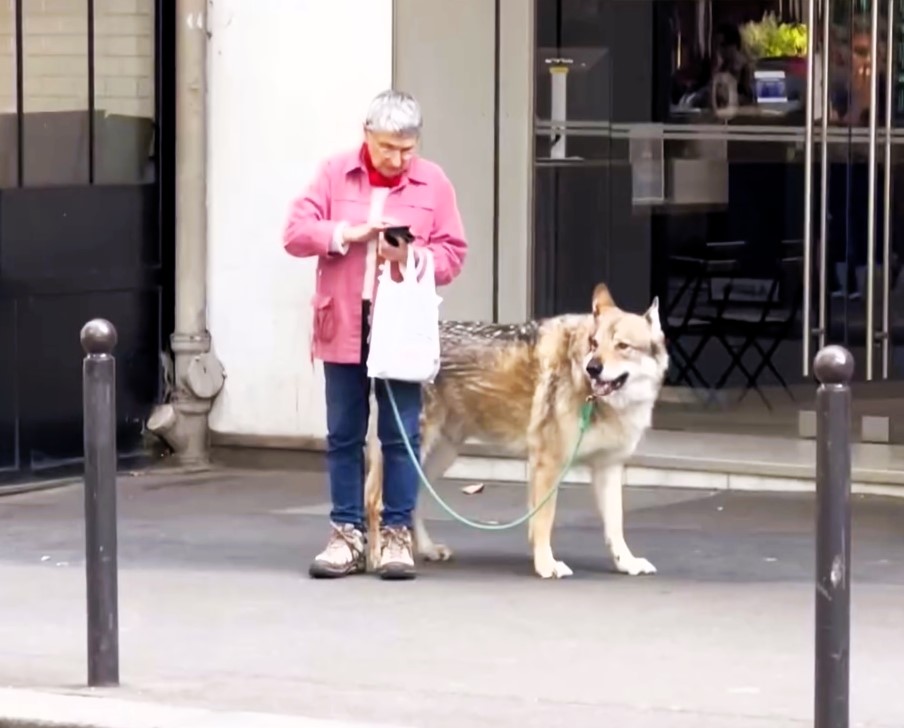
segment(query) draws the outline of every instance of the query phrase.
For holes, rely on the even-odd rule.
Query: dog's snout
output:
[[[589,375],[593,377],[598,377],[602,374],[603,368],[603,364],[599,359],[594,357],[589,360],[586,366],[586,370]]]

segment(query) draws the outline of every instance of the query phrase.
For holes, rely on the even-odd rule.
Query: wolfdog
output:
[[[652,414],[669,362],[656,299],[642,316],[618,309],[606,285],[600,283],[592,294],[592,313],[562,315],[518,325],[451,322],[441,323],[441,370],[433,383],[424,385],[421,421],[421,462],[425,474],[434,484],[447,471],[468,438],[504,446],[529,460],[528,504],[533,510],[554,488],[579,436],[580,414],[585,401],[593,401],[592,417],[576,459],[590,466],[597,505],[603,522],[605,541],[617,571],[630,575],[656,573],[649,560],[634,555],[624,539],[622,490],[624,465],[651,424]],[[551,540],[557,498],[553,494],[530,520],[528,530],[535,571],[542,578],[564,578],[574,572],[554,555]],[[368,472],[365,486],[370,558],[374,563],[382,499],[382,460],[373,425],[368,436]],[[432,540],[420,515],[415,513],[414,526],[417,553],[428,560],[448,561],[453,552]]]

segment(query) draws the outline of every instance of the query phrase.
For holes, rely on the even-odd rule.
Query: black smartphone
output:
[[[410,226],[400,226],[387,227],[383,232],[384,238],[388,244],[394,247],[399,247],[401,242],[409,243],[413,241],[414,237],[410,230]]]

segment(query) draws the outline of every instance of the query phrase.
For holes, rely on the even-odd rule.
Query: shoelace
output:
[[[389,556],[393,559],[399,559],[406,555],[409,549],[410,539],[408,532],[402,529],[386,529],[382,534],[384,541],[383,546],[384,550],[388,550]]]
[[[328,553],[333,553],[337,552],[345,546],[350,553],[352,558],[361,550],[359,545],[355,541],[355,533],[349,529],[345,529],[334,527],[327,549]]]

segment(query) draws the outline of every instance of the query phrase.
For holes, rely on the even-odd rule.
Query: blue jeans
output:
[[[327,459],[332,503],[331,520],[339,524],[351,524],[358,528],[364,529],[364,447],[369,414],[369,397],[371,385],[365,364],[341,364],[325,363],[327,426]],[[383,526],[411,526],[418,493],[419,478],[397,426],[384,381],[375,380],[378,409],[378,435],[381,442],[383,461]],[[421,407],[421,385],[416,383],[389,381],[406,431],[416,457],[420,457],[419,419]]]

